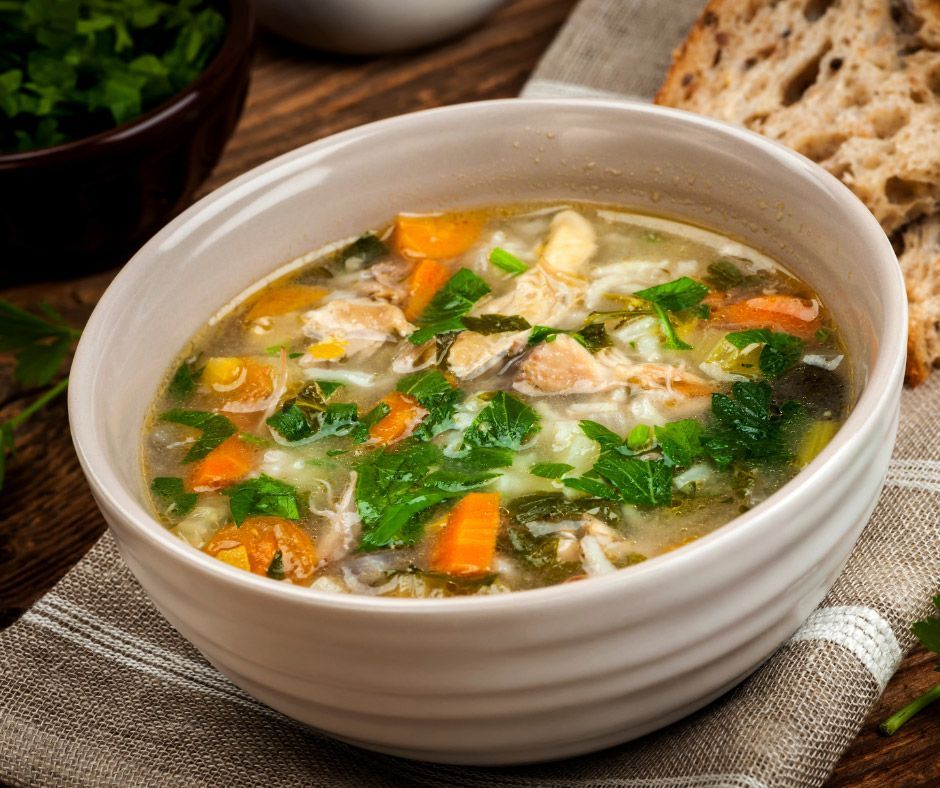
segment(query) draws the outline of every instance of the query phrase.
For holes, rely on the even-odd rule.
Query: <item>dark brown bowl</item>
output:
[[[226,35],[216,56],[193,82],[163,104],[125,124],[73,142],[28,152],[0,155],[0,286],[45,279],[70,278],[122,264],[155,232],[188,205],[194,193],[214,167],[241,114],[248,87],[254,28],[254,11],[250,0],[224,0],[220,5],[227,20]]]

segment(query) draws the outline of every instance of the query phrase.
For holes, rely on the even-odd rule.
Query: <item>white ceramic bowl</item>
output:
[[[302,44],[331,51],[353,54],[374,54],[399,51],[424,46],[457,34],[477,24],[507,0],[255,0],[260,21],[276,33]]]
[[[877,223],[844,186],[807,160],[749,132],[689,114],[643,105],[597,101],[508,101],[455,106],[371,124],[300,148],[242,176],[189,209],[151,240],[115,279],[89,321],[73,364],[69,411],[75,444],[89,483],[129,566],[165,617],[216,666],[244,690],[282,712],[340,738],[388,753],[444,762],[500,764],[564,757],[623,742],[688,714],[743,679],[796,629],[831,586],[875,504],[895,437],[905,348],[906,304],[903,284],[891,247]],[[140,467],[139,434],[153,393],[178,350],[217,308],[274,267],[305,251],[387,221],[395,212],[531,199],[586,199],[619,203],[696,222],[740,237],[783,260],[823,296],[844,331],[861,392],[854,410],[834,440],[804,472],[751,512],[686,547],[600,579],[492,597],[400,600],[318,593],[244,573],[197,551],[172,536],[150,514]]]

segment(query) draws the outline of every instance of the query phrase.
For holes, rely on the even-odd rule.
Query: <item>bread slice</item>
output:
[[[908,382],[920,383],[940,360],[940,53],[940,0],[710,0],[684,44],[676,51],[672,67],[658,95],[656,102],[735,122],[779,140],[821,164],[847,184],[871,210],[900,250],[900,263],[906,277],[911,308],[911,350],[908,361]]]

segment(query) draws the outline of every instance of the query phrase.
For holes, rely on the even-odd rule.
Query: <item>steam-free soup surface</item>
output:
[[[847,408],[847,369],[837,328],[817,295],[773,260],[731,239],[673,221],[577,203],[397,217],[391,225],[307,256],[283,278],[253,293],[213,321],[188,347],[157,397],[145,437],[145,466],[156,510],[175,535],[213,556],[246,571],[328,592],[413,597],[496,593],[579,580],[616,571],[691,542],[764,500],[808,463],[834,435]]]

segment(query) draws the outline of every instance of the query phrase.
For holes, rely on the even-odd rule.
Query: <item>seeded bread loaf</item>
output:
[[[847,184],[868,206],[895,243],[907,282],[911,311],[908,382],[921,383],[940,360],[940,70],[940,0],[710,0],[683,46],[679,47],[656,102],[736,122],[781,141],[821,164]]]

